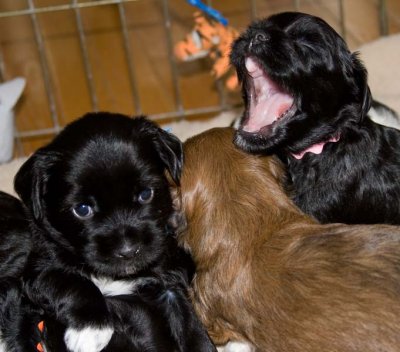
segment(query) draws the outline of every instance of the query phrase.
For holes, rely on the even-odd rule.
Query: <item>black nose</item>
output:
[[[134,257],[140,253],[140,245],[124,244],[115,252],[115,256],[118,258],[127,259],[133,258]]]
[[[254,45],[256,44],[260,44],[265,42],[269,40],[269,35],[267,33],[259,31],[254,36],[252,40],[252,44]]]

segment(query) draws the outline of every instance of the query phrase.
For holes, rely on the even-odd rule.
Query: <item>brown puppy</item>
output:
[[[300,211],[285,194],[281,185],[283,174],[280,164],[271,157],[256,157],[237,150],[232,143],[233,131],[229,128],[211,130],[186,141],[184,148],[186,161],[181,182],[181,204],[188,226],[180,233],[180,241],[191,250],[197,265],[197,272],[193,284],[192,297],[199,315],[217,344],[224,344],[230,341],[248,342],[261,352],[272,351],[288,352],[299,351],[400,351],[400,228],[388,225],[354,226],[338,224],[320,225]]]

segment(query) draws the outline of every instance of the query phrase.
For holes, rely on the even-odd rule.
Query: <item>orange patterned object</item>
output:
[[[193,30],[181,41],[176,44],[174,49],[175,55],[180,61],[190,61],[209,56],[213,62],[212,74],[215,79],[224,79],[226,88],[230,90],[235,90],[238,86],[238,80],[235,71],[230,67],[229,60],[229,56],[232,42],[237,38],[238,32],[232,27],[224,25],[200,12],[194,12],[194,20],[195,24]]]
[[[39,331],[41,332],[39,333],[43,333],[44,329],[44,321],[40,321],[37,326]],[[37,351],[42,352],[44,352],[44,349],[42,343],[39,342],[36,346]]]
[[[38,328],[41,333],[43,333],[44,329],[44,321],[40,321],[38,324]]]

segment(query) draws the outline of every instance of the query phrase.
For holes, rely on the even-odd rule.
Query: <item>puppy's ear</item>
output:
[[[359,122],[361,122],[365,117],[370,109],[372,101],[372,97],[370,89],[367,82],[368,73],[365,67],[359,58],[359,53],[352,53],[352,58],[355,78],[357,86],[359,89],[361,97],[361,101],[360,116]]]
[[[186,228],[187,224],[186,218],[184,212],[182,204],[182,196],[180,188],[173,184],[170,188],[171,195],[173,203],[173,207],[174,211],[170,217],[168,223],[172,230],[177,234],[182,232]]]
[[[177,137],[172,134],[167,132],[160,128],[158,128],[157,137],[154,141],[156,149],[161,159],[165,165],[171,176],[176,185],[180,185],[180,179],[182,171],[183,163],[183,149],[181,141]]]
[[[43,150],[39,150],[24,163],[17,173],[14,179],[14,189],[21,199],[31,212],[36,220],[39,220],[43,218],[43,196],[46,190],[46,186],[50,173],[50,168],[58,158],[57,155]]]

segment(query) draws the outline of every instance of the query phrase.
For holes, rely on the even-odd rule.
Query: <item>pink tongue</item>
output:
[[[277,120],[279,116],[280,116],[290,108],[293,102],[292,98],[286,95],[278,93],[276,93],[266,99],[262,100],[258,99],[257,103],[251,104],[249,114],[249,118],[243,128],[246,132],[256,132],[260,131],[264,127],[270,125]]]
[[[245,64],[249,74],[253,79],[254,91],[251,93],[249,111],[249,118],[243,128],[246,132],[258,132],[264,127],[270,125],[276,120],[293,105],[293,98],[288,94],[281,91],[274,82],[270,80],[256,61],[249,56],[246,60]]]

